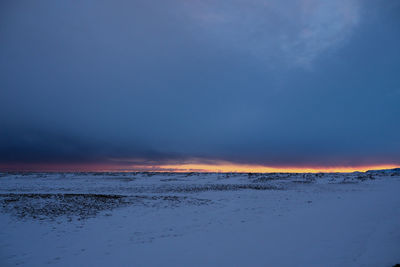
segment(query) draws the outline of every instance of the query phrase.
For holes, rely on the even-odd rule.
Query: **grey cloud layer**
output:
[[[356,0],[323,1],[317,0],[279,1],[255,0],[245,1],[241,0],[225,1],[190,1],[184,2],[197,23],[203,27],[204,34],[226,47],[232,47],[237,50],[247,52],[251,55],[262,60],[273,60],[275,64],[283,64],[293,66],[309,67],[318,56],[326,51],[342,44],[350,35],[359,23],[360,17],[360,3]]]
[[[326,164],[395,163],[400,162],[399,120],[400,80],[397,73],[400,65],[399,5],[394,1],[339,1],[331,2],[311,0],[287,1],[205,1],[159,1],[83,1],[74,3],[49,1],[31,2],[4,1],[0,10],[0,124],[0,162],[105,161],[111,158],[139,158],[160,161],[168,159],[182,160],[195,157],[268,164]]]

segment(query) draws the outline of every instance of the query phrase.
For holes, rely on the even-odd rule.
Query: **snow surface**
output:
[[[334,174],[214,174],[188,173],[183,174],[157,173],[0,173],[0,266],[238,266],[392,266],[400,262],[400,176],[398,172],[373,172],[368,173]]]

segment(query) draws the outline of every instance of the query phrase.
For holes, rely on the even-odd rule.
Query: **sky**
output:
[[[221,170],[226,171],[281,170],[365,169],[382,166],[400,166],[400,2],[396,0],[338,0],[334,1],[312,0],[174,0],[166,1],[124,0],[42,1],[5,0],[0,2],[0,170],[60,170],[69,169],[92,170]]]

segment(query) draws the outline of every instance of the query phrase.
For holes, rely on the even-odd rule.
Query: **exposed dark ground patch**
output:
[[[272,177],[268,176],[262,176],[260,177],[254,178],[250,178],[253,184],[254,183],[263,183],[273,181],[288,179],[286,178],[271,176]]]
[[[0,197],[1,210],[19,218],[29,218],[41,220],[54,219],[58,217],[65,216],[69,219],[84,219],[92,217],[102,211],[109,210],[129,204],[129,200],[125,197],[117,195],[76,194],[2,194]]]
[[[177,186],[173,186],[163,187],[159,188],[160,192],[165,192],[188,193],[196,193],[210,191],[234,191],[247,189],[256,190],[279,190],[283,188],[272,185],[250,184],[210,184],[208,185],[199,185]]]
[[[132,196],[116,195],[94,194],[0,194],[0,208],[2,212],[8,213],[19,219],[53,220],[60,217],[64,218],[66,217],[69,221],[74,220],[81,220],[93,217],[104,211],[110,211],[117,208],[132,205],[161,208],[170,208],[177,207],[181,205],[206,205],[211,203],[211,200],[176,196]]]

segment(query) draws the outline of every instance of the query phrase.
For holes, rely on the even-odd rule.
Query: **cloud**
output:
[[[202,29],[204,34],[210,37],[212,41],[217,42],[225,49],[234,49],[241,52],[248,53],[262,60],[271,61],[275,64],[281,62],[286,65],[293,66],[309,67],[320,55],[344,43],[359,23],[360,19],[360,5],[357,0],[343,0],[331,1],[309,0],[284,1],[276,0],[240,0],[222,1],[200,0],[198,1],[189,1],[185,3],[193,19]]]
[[[382,6],[377,0],[362,1],[272,0],[216,0],[130,1],[126,0],[70,3],[48,0],[37,3],[9,5],[1,18],[0,36],[4,37],[0,50],[0,164],[111,163],[125,168],[133,164],[156,166],[188,163],[191,159],[231,162],[245,164],[295,165],[336,165],[398,163],[400,159],[398,90],[400,86],[397,69],[400,61],[397,8]],[[336,50],[335,57],[324,56]]]

